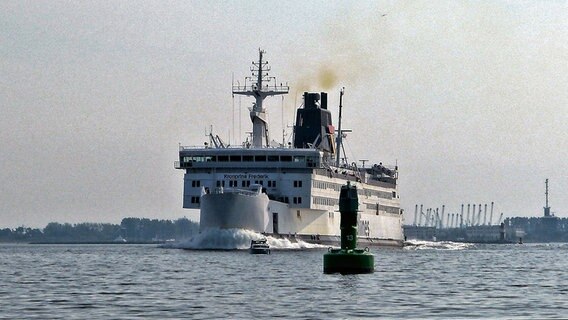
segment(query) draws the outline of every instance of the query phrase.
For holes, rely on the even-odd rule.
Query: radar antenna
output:
[[[252,143],[255,148],[267,147],[269,144],[268,130],[266,116],[266,110],[263,106],[263,101],[266,97],[270,96],[287,94],[289,91],[289,85],[277,85],[275,77],[269,76],[270,67],[267,61],[263,61],[264,50],[259,49],[259,58],[258,62],[252,62],[251,71],[252,77],[245,77],[245,84],[242,86],[239,84],[232,86],[232,93],[237,95],[254,96],[255,102],[253,106],[250,110],[250,115],[253,126]]]

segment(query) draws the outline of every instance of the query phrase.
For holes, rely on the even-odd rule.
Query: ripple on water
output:
[[[400,319],[409,318],[562,318],[568,311],[565,301],[568,290],[563,281],[568,258],[564,255],[566,244],[535,246],[494,245],[461,247],[448,243],[428,250],[425,243],[421,249],[387,250],[371,250],[375,253],[376,273],[366,275],[324,275],[321,268],[325,249],[306,251],[275,251],[272,255],[259,257],[251,255],[244,251],[202,251],[168,250],[141,245],[103,246],[90,245],[50,246],[28,245],[0,245],[0,318],[81,318],[98,319],[121,318],[185,318],[200,319],[223,318],[296,318],[315,319],[374,318],[383,317]]]

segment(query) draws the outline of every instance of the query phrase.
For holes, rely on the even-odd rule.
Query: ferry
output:
[[[179,158],[174,165],[176,169],[184,170],[183,208],[200,210],[200,232],[212,228],[227,229],[231,228],[251,230],[266,235],[323,244],[338,244],[340,240],[340,217],[338,202],[341,187],[348,182],[356,186],[359,194],[358,243],[386,246],[404,246],[403,217],[398,190],[398,166],[387,166],[380,163],[367,166],[348,161],[343,150],[343,140],[348,130],[341,130],[342,104],[344,89],[340,91],[338,130],[332,125],[332,113],[328,110],[327,93],[304,92],[303,104],[297,109],[292,141],[286,144],[277,144],[269,141],[266,111],[263,102],[268,97],[287,94],[289,89],[288,85],[276,84],[275,78],[268,75],[269,67],[263,56],[265,52],[259,49],[259,58],[251,68],[253,77],[246,77],[243,85],[233,83],[232,94],[254,97],[255,101],[250,110],[252,125],[252,137],[236,147],[228,145],[211,132],[208,141],[201,146],[179,146]]]

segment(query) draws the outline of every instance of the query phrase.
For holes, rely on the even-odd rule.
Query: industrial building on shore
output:
[[[460,213],[451,213],[445,214],[445,205],[442,206],[441,212],[436,208],[429,208],[424,211],[424,205],[416,205],[413,224],[404,226],[405,238],[409,240],[448,241],[482,243],[542,242],[568,242],[568,218],[560,218],[551,213],[548,198],[548,179],[545,179],[545,193],[546,199],[543,217],[515,217],[503,219],[502,212],[496,222],[493,221],[494,202],[491,202],[489,217],[487,211],[488,205],[467,204],[467,211],[466,205],[462,204]]]

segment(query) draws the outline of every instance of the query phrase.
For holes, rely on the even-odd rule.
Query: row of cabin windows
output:
[[[374,210],[378,216],[379,210],[384,211],[388,213],[396,214],[400,214],[401,213],[401,209],[396,207],[384,206],[383,205],[367,203],[366,206],[366,208],[370,210]]]
[[[312,184],[314,188],[323,189],[332,189],[336,191],[340,191],[341,189],[341,184],[334,183],[330,182],[318,181],[314,180],[312,183]]]
[[[321,205],[334,206],[338,205],[338,199],[329,198],[325,197],[313,197],[313,201],[312,199],[313,204]]]
[[[225,187],[226,185],[226,181],[224,180],[217,180],[216,183],[216,187]],[[228,182],[228,186],[231,187],[238,187],[238,181],[236,180],[229,180]],[[251,183],[252,182],[248,181],[243,180],[241,186],[242,187],[249,187]]]
[[[294,204],[301,204],[302,202],[302,197],[293,197],[292,199]],[[279,197],[278,200],[285,203],[290,203],[289,197]]]
[[[252,181],[248,180],[242,180],[241,183],[241,187],[250,187]],[[276,188],[277,184],[276,181],[272,180],[268,180],[267,183],[269,188]],[[238,187],[238,181],[236,180],[229,180],[228,183],[229,187]],[[199,187],[202,185],[201,184],[200,180],[192,180],[191,182],[191,186],[194,187]],[[225,187],[225,180],[217,180],[216,182],[216,186],[219,187]],[[255,180],[254,183],[263,186],[264,184],[264,180]],[[294,181],[294,185],[296,188],[296,182],[298,181]],[[299,185],[301,188],[301,181],[299,181]]]
[[[192,196],[191,199],[191,203],[194,204],[199,204],[200,202],[200,197],[196,196]],[[293,203],[296,204],[302,204],[302,197],[293,197]],[[283,202],[288,203],[289,203],[289,199],[288,197],[284,197],[283,199],[282,197]]]
[[[306,162],[313,163],[319,160],[319,157],[315,157],[298,155],[294,156],[290,155],[230,155],[208,156],[201,156],[186,156],[182,157],[181,161],[185,163],[194,162],[268,162],[297,162],[295,163]]]
[[[383,191],[372,190],[368,189],[363,189],[365,190],[358,190],[358,194],[360,195],[371,196],[373,195],[379,198],[387,199],[391,199],[396,198],[396,191],[389,192]]]
[[[388,192],[384,191],[380,191],[368,189],[358,189],[358,194],[362,196],[363,195],[368,196],[375,196],[379,198],[387,199],[391,199],[396,198],[396,191]],[[332,189],[336,191],[340,191],[342,185],[340,184],[329,182],[321,181],[317,181],[313,180],[312,184],[314,188],[323,189]]]
[[[250,187],[252,181],[248,180],[242,180],[241,183],[241,187]],[[228,186],[231,187],[238,187],[238,180],[229,180]],[[276,181],[272,180],[268,180],[267,183],[269,188],[276,188]],[[225,187],[225,180],[217,180],[216,185],[218,187]],[[258,184],[262,186],[264,186],[264,181],[262,180],[256,180],[255,179],[254,184]]]

